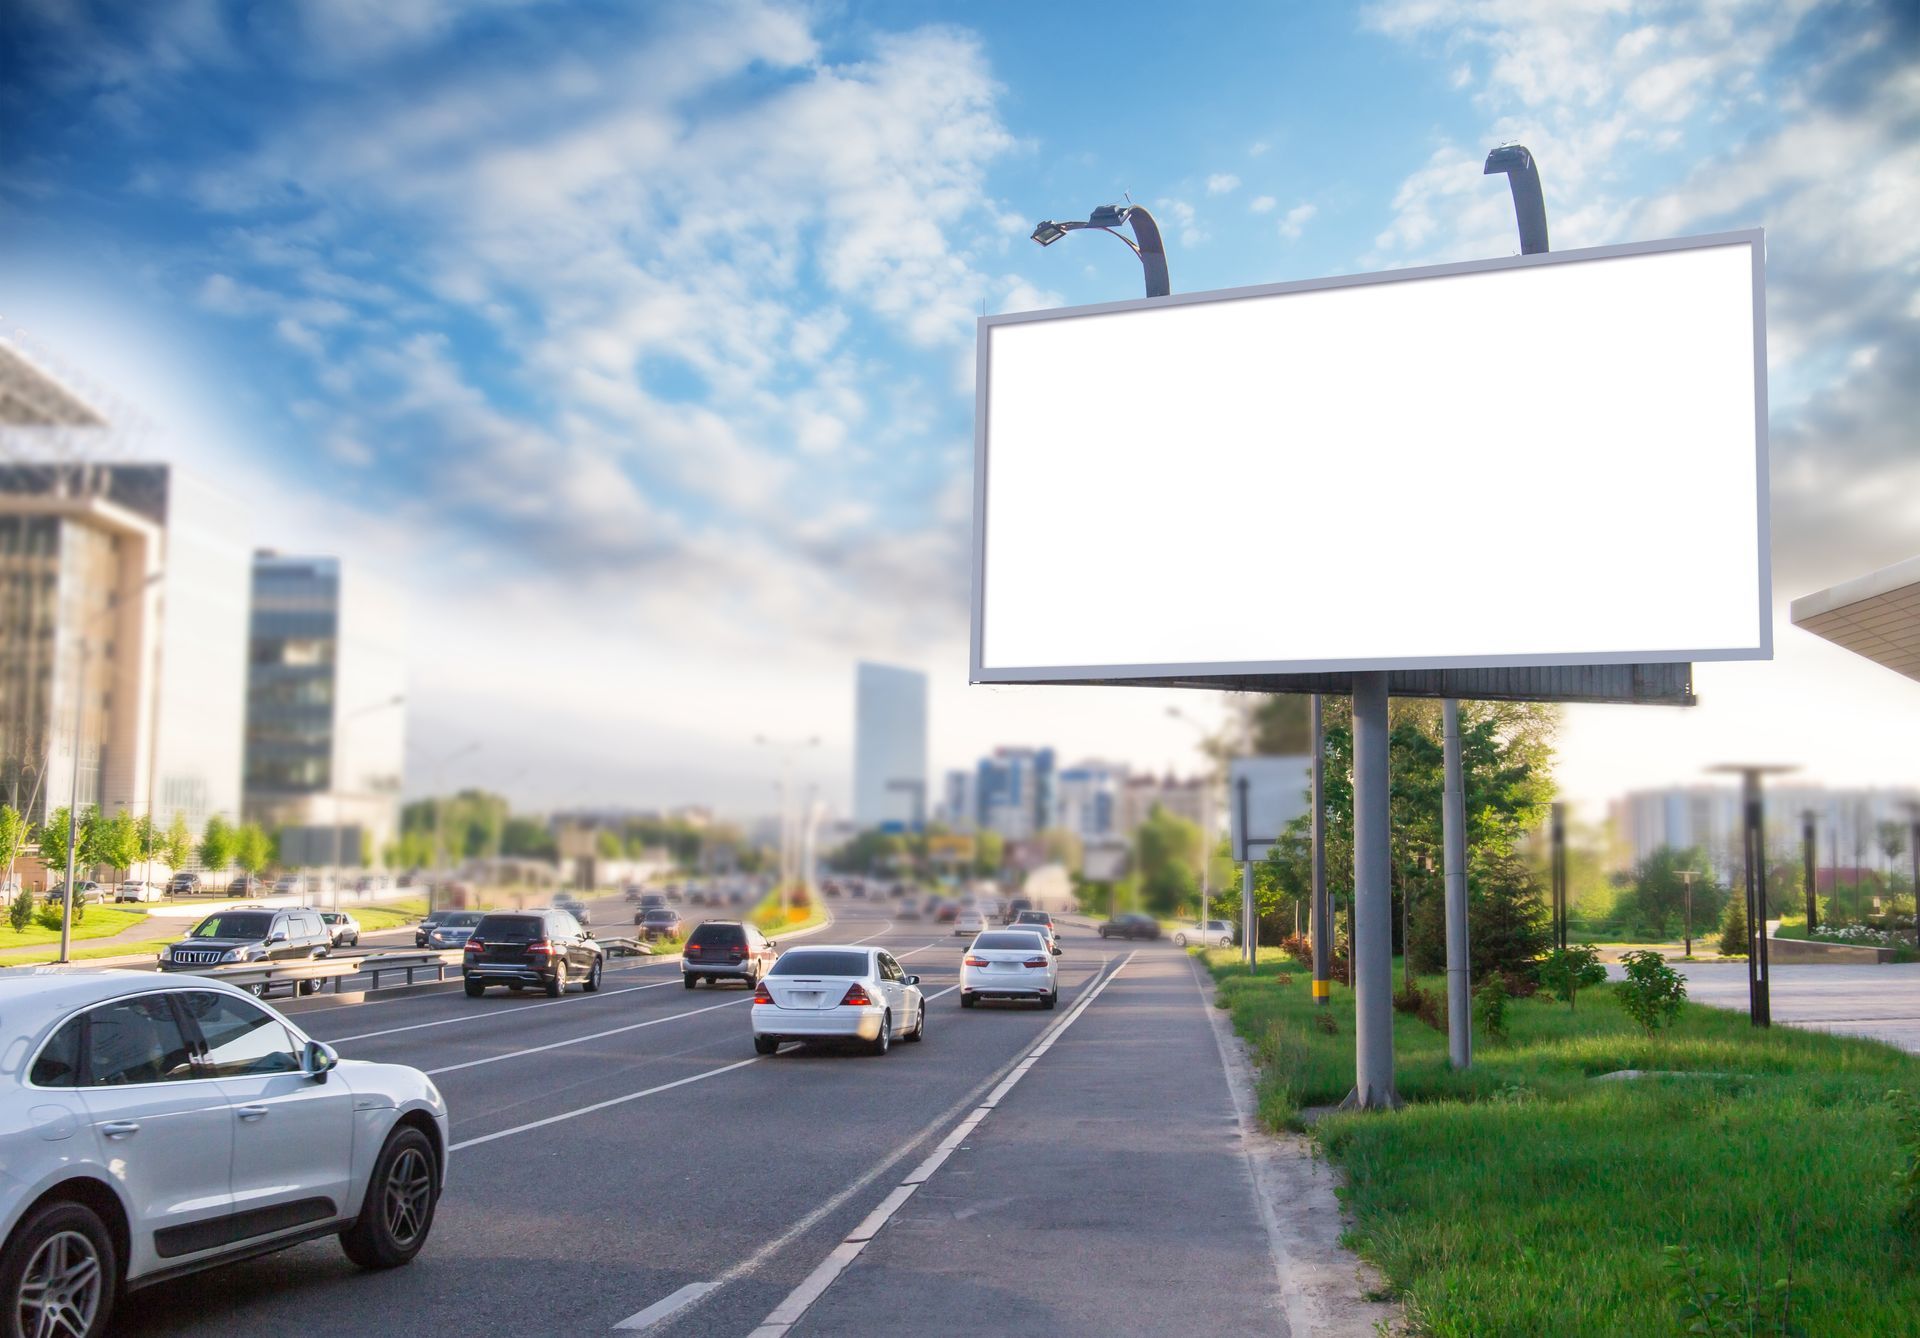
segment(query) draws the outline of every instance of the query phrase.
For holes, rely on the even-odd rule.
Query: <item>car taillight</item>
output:
[[[485,946],[483,942],[470,937],[465,944],[465,951],[472,952],[477,952],[482,950]]]
[[[552,954],[555,950],[553,944],[548,940],[534,940],[528,944],[527,951],[532,954]]]
[[[775,1002],[766,983],[762,981],[757,984],[752,1001],[756,1004],[771,1004]]]
[[[988,960],[974,956],[967,956],[964,960],[963,965],[971,967],[983,967],[988,965]]]
[[[1046,967],[1048,963],[1048,959],[1043,957],[1036,957],[1025,959],[1023,966],[1030,968],[1042,968]]]
[[[683,950],[683,955],[690,956],[699,956],[702,951],[701,945],[696,943],[688,943]]]
[[[870,1006],[872,1001],[861,984],[855,983],[849,987],[841,1001],[841,1006]]]

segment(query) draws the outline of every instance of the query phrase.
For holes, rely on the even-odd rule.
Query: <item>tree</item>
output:
[[[48,871],[59,870],[62,877],[67,863],[70,829],[73,825],[71,811],[67,806],[61,806],[52,812],[40,830],[39,837],[40,856]]]
[[[1646,938],[1663,939],[1679,936],[1686,922],[1686,880],[1679,875],[1681,870],[1694,870],[1692,922],[1697,932],[1720,921],[1728,890],[1711,877],[1706,852],[1698,848],[1678,849],[1663,847],[1650,853],[1634,870],[1631,883],[1616,904],[1616,922],[1623,931]]]
[[[8,905],[7,913],[9,926],[17,933],[23,932],[32,924],[35,908],[33,893],[22,886]]]
[[[1135,833],[1135,855],[1142,901],[1148,912],[1163,916],[1177,914],[1183,902],[1194,896],[1197,886],[1195,871],[1203,840],[1197,825],[1155,803]]]
[[[623,847],[619,835],[613,831],[604,829],[596,833],[595,844],[598,857],[604,860],[617,860],[623,857]]]
[[[16,860],[27,843],[30,827],[23,815],[11,806],[0,805],[0,861],[5,864],[9,882],[12,877]]]
[[[1635,950],[1621,955],[1626,978],[1614,987],[1615,999],[1650,1038],[1663,1026],[1671,1026],[1676,1019],[1687,997],[1685,979],[1665,963],[1661,954],[1650,950]]]
[[[118,874],[131,868],[140,858],[139,830],[137,821],[129,811],[122,809],[110,817],[98,816],[92,824],[95,847],[93,853],[98,863],[105,865]]]
[[[270,865],[273,853],[273,840],[258,823],[246,823],[234,833],[232,861],[249,875],[258,875]]]
[[[1530,978],[1535,972],[1535,960],[1549,945],[1551,934],[1545,898],[1536,874],[1515,850],[1485,852],[1475,851],[1469,862],[1470,968],[1474,979],[1485,979],[1492,971]]]
[[[1744,957],[1748,955],[1749,941],[1749,930],[1744,897],[1734,896],[1727,900],[1723,916],[1719,948],[1722,956],[1733,957]]]
[[[193,858],[194,846],[191,832],[183,812],[177,810],[162,840],[160,847],[160,856],[171,869],[178,872]]]
[[[211,874],[217,876],[232,866],[236,855],[236,831],[222,815],[214,814],[207,819],[197,853],[203,866]]]
[[[1000,872],[1005,860],[1005,841],[1000,833],[991,829],[982,829],[976,834],[975,851],[975,872],[982,876],[991,876]]]
[[[1598,950],[1593,944],[1582,944],[1563,949],[1557,948],[1550,950],[1540,964],[1539,973],[1541,981],[1556,998],[1568,1003],[1571,1012],[1574,1008],[1579,989],[1604,984],[1607,977],[1605,966],[1600,963]]]
[[[1041,832],[1039,838],[1047,859],[1063,865],[1072,873],[1077,873],[1083,865],[1084,846],[1081,838],[1075,833],[1065,829],[1053,828]]]
[[[552,834],[544,823],[525,817],[510,817],[502,828],[501,849],[503,854],[523,858],[554,859],[557,855],[557,844]]]

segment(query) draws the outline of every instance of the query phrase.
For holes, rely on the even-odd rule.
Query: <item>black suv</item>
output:
[[[1099,935],[1103,938],[1119,937],[1127,939],[1158,939],[1161,935],[1160,925],[1153,917],[1137,913],[1124,913],[1114,917],[1098,926]]]
[[[551,908],[517,913],[489,913],[482,918],[465,944],[463,966],[464,986],[467,997],[480,997],[489,985],[503,985],[517,992],[529,986],[541,987],[549,997],[558,997],[576,979],[588,993],[599,990],[604,966],[604,950],[570,912]]]
[[[214,911],[195,925],[186,938],[168,947],[159,957],[160,971],[203,970],[212,966],[321,958],[327,956],[331,947],[331,933],[316,911],[294,908],[243,907]],[[319,980],[298,981],[299,993],[311,993],[318,989]],[[265,983],[248,987],[257,995],[266,993]]]
[[[739,980],[752,989],[768,971],[777,955],[777,945],[751,924],[731,921],[707,921],[695,928],[682,949],[683,981],[686,989],[693,989],[702,976],[714,985],[724,979]]]

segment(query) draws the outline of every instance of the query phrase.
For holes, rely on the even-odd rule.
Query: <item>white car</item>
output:
[[[119,1293],[333,1233],[353,1262],[370,1269],[410,1262],[427,1240],[444,1177],[448,1144],[448,1109],[430,1079],[410,1067],[340,1059],[329,1046],[309,1039],[272,1008],[219,981],[109,972],[8,974],[0,986],[0,1167],[0,1309],[7,1331],[81,1338],[106,1332]]]
[[[925,1037],[925,1006],[918,976],[906,973],[889,951],[857,945],[809,945],[782,953],[756,987],[750,1015],[756,1053],[771,1056],[783,1041],[843,1040],[863,1042],[873,1054],[885,1054],[894,1038],[917,1043]]]
[[[975,937],[963,960],[960,982],[961,1007],[972,1008],[983,999],[1037,1000],[1043,1008],[1054,1009],[1058,1000],[1057,961],[1059,949],[1049,941],[1041,926],[987,930]]]
[[[1198,923],[1185,924],[1172,935],[1175,946],[1183,947],[1194,944],[1210,948],[1220,948],[1232,946],[1235,935],[1232,923],[1222,920],[1207,920],[1203,926]]]
[[[985,931],[988,926],[988,920],[980,910],[962,910],[957,914],[953,924],[953,935],[976,935]]]
[[[116,902],[148,903],[161,901],[165,892],[161,885],[138,880],[129,880],[119,885],[114,898]]]

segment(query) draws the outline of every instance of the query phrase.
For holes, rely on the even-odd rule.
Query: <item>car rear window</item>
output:
[[[676,919],[677,915],[673,910],[661,908],[646,910],[644,918],[649,921],[659,921],[663,922]]]
[[[474,912],[457,912],[441,916],[440,927],[445,928],[470,928],[479,925],[484,917],[482,913]]]
[[[743,927],[737,924],[725,924],[708,923],[698,926],[688,940],[689,944],[703,947],[716,946],[744,946],[746,939]]]
[[[264,939],[269,932],[273,919],[272,913],[252,912],[230,912],[209,916],[193,928],[190,936],[198,938]]]
[[[862,952],[819,950],[795,950],[782,955],[772,969],[771,974],[787,976],[831,976],[864,977],[868,974],[868,955]]]
[[[1050,915],[1044,912],[1027,911],[1020,914],[1017,919],[1016,923],[1029,924],[1051,924]]]
[[[546,936],[545,922],[541,917],[520,915],[487,915],[474,927],[474,937],[482,940],[518,943],[531,942]]]
[[[1000,931],[982,934],[974,942],[973,947],[984,950],[1007,950],[1030,951],[1043,947],[1043,942],[1038,934],[1032,933]]]

